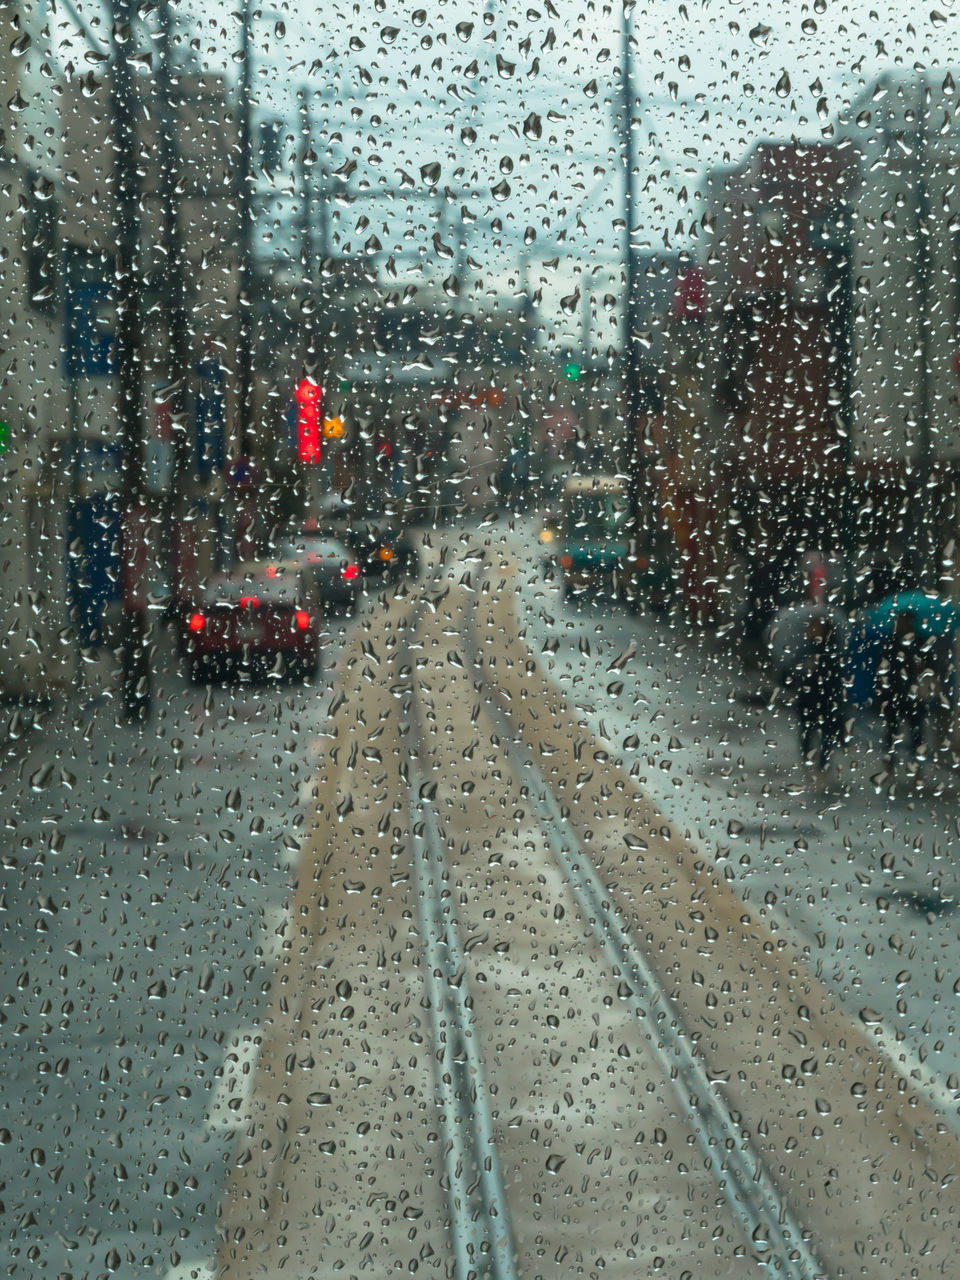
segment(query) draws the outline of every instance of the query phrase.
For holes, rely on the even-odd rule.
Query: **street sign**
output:
[[[68,378],[110,376],[115,370],[116,307],[111,284],[105,279],[94,280],[78,278],[81,268],[73,269],[68,267],[65,286],[65,324],[64,343],[66,374]]]
[[[225,402],[223,369],[215,358],[208,356],[200,360],[195,368],[200,385],[196,397],[195,432],[195,468],[200,477],[207,480],[214,472],[223,472],[225,460]]]

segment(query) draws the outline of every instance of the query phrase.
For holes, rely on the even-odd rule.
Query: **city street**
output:
[[[400,1274],[454,1280],[941,1280],[955,1276],[960,1248],[960,200],[960,24],[916,5],[605,5],[362,7],[240,5],[227,16],[165,1],[69,0],[57,6],[8,0],[0,49],[0,276],[8,303],[0,336],[0,910],[0,1275],[57,1280],[364,1280]]]
[[[8,837],[4,862],[3,1117],[6,1268],[53,1275],[210,1275],[218,1255],[226,1277],[283,1274],[279,1261],[321,1248],[331,1275],[406,1257],[443,1272],[453,1245],[436,1136],[438,1096],[422,945],[428,935],[409,812],[436,804],[447,848],[477,1049],[522,1275],[563,1274],[608,1252],[633,1273],[628,1206],[639,1167],[623,1146],[639,1121],[664,1150],[695,1142],[667,1087],[639,1100],[639,1079],[658,1075],[646,1029],[610,996],[611,968],[527,806],[536,792],[495,719],[492,688],[508,694],[507,706],[628,920],[633,919],[685,1022],[703,1019],[702,973],[669,962],[671,933],[698,902],[721,933],[710,946],[709,1012],[698,1035],[723,1080],[764,1044],[762,1010],[769,1001],[785,1028],[799,1007],[808,1043],[846,1044],[817,1093],[842,1136],[862,1121],[845,1109],[852,1062],[876,1045],[877,1115],[896,1125],[896,1070],[907,1074],[914,1122],[922,1128],[926,1098],[956,1125],[955,983],[960,949],[951,898],[956,883],[943,856],[952,828],[952,790],[877,792],[867,724],[834,792],[812,792],[802,775],[789,714],[750,704],[751,677],[663,620],[561,599],[537,563],[533,522],[500,520],[424,535],[425,580],[368,600],[358,620],[329,619],[318,685],[191,688],[161,637],[155,716],[143,730],[119,726],[109,696],[43,724],[5,766]],[[691,1213],[724,1225],[709,1265],[695,1235],[686,1254],[667,1215],[655,1248],[707,1275],[736,1275],[745,1226],[720,1205],[701,1164],[673,1186],[658,1160],[645,1166],[666,1205],[692,1196]],[[756,1056],[751,1093],[740,1104],[753,1137],[778,1131],[799,1125],[798,1102],[780,1094],[784,1047],[778,1045],[767,1084]],[[399,717],[413,672],[433,745],[412,776]],[[795,997],[767,989],[756,949],[764,936],[780,967],[799,945],[811,962]],[[591,1190],[579,1218],[555,1175],[583,1164],[576,1178]],[[570,702],[569,725],[530,665],[534,657]],[[470,672],[469,635],[478,625],[486,659],[485,686]],[[753,974],[739,997],[720,979],[729,964]],[[809,1181],[813,1148],[800,1144],[792,1177]],[[597,1233],[593,1204],[609,1204],[609,1234]],[[289,1208],[260,1215],[279,1187]],[[834,1013],[816,978],[842,1001]],[[735,923],[741,899],[755,924]],[[607,1151],[593,1174],[586,1154]],[[831,1249],[846,1251],[834,1223]]]

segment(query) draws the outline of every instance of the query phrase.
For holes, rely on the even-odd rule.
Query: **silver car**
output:
[[[281,560],[298,565],[303,574],[312,576],[319,599],[325,602],[353,604],[364,588],[363,572],[357,558],[345,544],[322,533],[299,533],[282,541],[278,549]]]

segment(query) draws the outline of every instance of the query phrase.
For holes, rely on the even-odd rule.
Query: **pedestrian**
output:
[[[822,782],[833,752],[843,741],[845,696],[842,666],[842,649],[837,628],[831,616],[818,614],[810,617],[794,662],[785,673],[785,683],[793,692],[799,733],[801,756],[804,762],[815,765]]]
[[[756,666],[761,668],[765,662],[764,637],[782,599],[787,572],[788,556],[781,551],[770,558],[756,561],[748,577],[746,608],[743,619],[744,656]]]
[[[922,640],[918,632],[916,616],[909,610],[895,615],[892,632],[883,647],[876,677],[876,691],[880,712],[885,728],[885,763],[890,771],[895,765],[895,749],[899,741],[905,740],[913,767],[919,765],[924,741],[928,707],[935,679],[934,667],[930,643]],[[901,738],[900,730],[903,725],[906,731]]]

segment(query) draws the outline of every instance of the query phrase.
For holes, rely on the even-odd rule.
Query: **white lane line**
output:
[[[932,1105],[944,1113],[956,1130],[960,1131],[960,1089],[952,1089],[921,1057],[919,1051],[902,1040],[882,1021],[871,1021],[862,1027],[863,1034],[874,1040],[879,1050],[888,1060],[896,1072],[912,1083]],[[765,907],[760,919],[785,936],[800,956],[804,957],[808,964],[813,964],[809,942],[787,917],[774,908]],[[835,997],[848,1018],[852,1014],[848,1004]]]
[[[284,957],[288,940],[292,942],[291,919],[289,912],[284,905],[268,907],[264,912],[264,925],[261,940],[258,946],[258,952],[264,961],[273,965],[278,965]]]
[[[260,1033],[254,1028],[236,1030],[230,1037],[206,1121],[206,1129],[211,1132],[229,1132],[247,1124],[250,1118],[250,1105],[253,1083],[261,1041]]]
[[[299,802],[301,806],[315,808],[319,793],[319,782],[316,780],[309,780],[300,784],[299,791]]]
[[[213,1280],[215,1273],[214,1264],[205,1259],[178,1264],[166,1272],[165,1280]]]
[[[300,860],[302,847],[302,841],[298,839],[289,843],[285,839],[281,844],[280,848],[279,859],[281,865],[289,867],[298,865]]]

